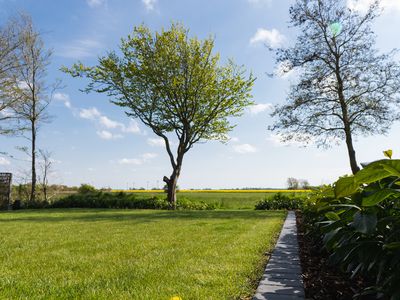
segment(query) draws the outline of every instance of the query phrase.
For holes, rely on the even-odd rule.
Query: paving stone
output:
[[[297,235],[296,221],[294,212],[290,211],[288,214],[274,250],[268,263],[253,300],[287,300],[296,299],[294,300],[304,299],[304,292],[303,281],[301,275],[301,267],[299,257]]]
[[[285,295],[273,293],[256,293],[253,299],[254,300],[300,300],[305,298],[301,296],[295,296]]]

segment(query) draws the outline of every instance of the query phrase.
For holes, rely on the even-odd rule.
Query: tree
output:
[[[354,137],[386,133],[393,121],[399,117],[398,103],[399,103],[400,76],[399,65],[393,61],[394,52],[381,55],[375,48],[375,36],[371,28],[372,23],[380,13],[379,2],[374,2],[365,14],[348,9],[344,0],[297,0],[290,10],[291,24],[299,29],[300,33],[294,47],[277,49],[277,61],[286,73],[296,68],[300,73],[298,82],[292,86],[285,105],[277,106],[271,115],[278,118],[270,129],[278,132],[285,141],[294,140],[305,142],[315,141],[318,146],[328,146],[333,142],[345,141],[347,148],[352,172],[356,173],[359,169],[353,143]]]
[[[15,97],[14,90],[14,85],[18,70],[20,66],[19,53],[20,55],[20,47],[22,42],[21,35],[26,25],[24,16],[19,16],[19,18],[14,18],[10,20],[0,28],[0,135],[12,134],[19,129],[16,123],[12,110],[20,99],[19,97]]]
[[[295,190],[299,189],[300,184],[298,179],[291,177],[287,179],[287,188],[290,190]]]
[[[53,162],[51,158],[51,153],[48,151],[40,149],[39,152],[41,160],[40,164],[39,165],[41,173],[41,176],[38,176],[40,183],[43,195],[43,197],[44,201],[48,202],[49,198],[48,196],[49,180],[49,176],[53,167]]]
[[[30,134],[29,138],[31,145],[31,184],[30,201],[34,203],[36,196],[36,184],[37,180],[36,167],[36,159],[37,155],[36,146],[37,135],[40,125],[44,122],[50,121],[47,112],[47,108],[51,101],[52,93],[57,86],[52,87],[50,92],[50,86],[45,83],[46,70],[50,62],[51,51],[45,49],[44,44],[39,33],[35,31],[30,17],[26,16],[24,18],[25,25],[21,34],[21,42],[19,48],[19,65],[17,75],[14,79],[12,97],[18,99],[16,107],[14,107],[14,113],[20,122],[26,124],[26,128],[29,128]]]
[[[144,26],[135,27],[132,35],[122,40],[120,47],[122,57],[113,52],[104,57],[99,58],[99,64],[94,67],[86,67],[80,63],[76,64],[70,69],[63,69],[75,77],[80,76],[90,78],[90,83],[84,91],[88,92],[93,91],[106,94],[112,98],[111,102],[126,109],[126,114],[130,117],[137,118],[164,141],[172,168],[172,174],[163,178],[168,187],[168,201],[173,209],[176,204],[176,185],[181,172],[184,156],[198,141],[215,140],[227,140],[227,133],[233,128],[228,118],[241,115],[245,107],[252,104],[250,92],[254,81],[252,75],[246,78],[244,69],[230,61],[224,66],[219,65],[219,56],[212,53],[214,42],[211,37],[202,41],[195,38],[190,38],[187,30],[180,25],[172,24],[171,28],[154,34]],[[177,140],[176,154],[172,147],[171,139],[174,134]]]

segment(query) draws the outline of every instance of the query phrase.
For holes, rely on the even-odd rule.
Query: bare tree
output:
[[[373,2],[366,14],[361,14],[346,7],[346,0],[297,0],[290,10],[291,24],[301,30],[294,47],[277,50],[277,62],[285,67],[284,73],[296,69],[300,72],[299,81],[292,86],[286,104],[276,108],[272,115],[278,119],[270,129],[282,134],[284,140],[295,140],[303,142],[314,141],[320,146],[327,146],[334,141],[345,141],[352,173],[359,171],[353,139],[359,135],[364,136],[386,133],[393,121],[399,118],[400,67],[394,60],[392,52],[388,54],[380,54],[375,47],[375,35],[370,26],[380,13],[379,1]]]
[[[300,184],[298,179],[291,177],[287,179],[287,188],[290,190],[295,190],[299,189]]]
[[[51,158],[51,153],[48,151],[40,149],[39,152],[41,160],[39,164],[41,175],[37,176],[40,183],[43,195],[43,198],[46,203],[49,199],[48,195],[49,179],[50,174],[52,170],[53,165],[53,161]]]
[[[30,17],[24,16],[25,27],[21,33],[20,60],[17,77],[14,83],[14,95],[20,99],[17,106],[14,111],[17,117],[21,122],[25,123],[30,133],[27,137],[31,144],[30,154],[31,158],[31,186],[30,201],[35,202],[37,176],[36,172],[37,142],[37,134],[41,124],[50,120],[47,112],[47,108],[50,103],[55,86],[50,86],[46,84],[46,70],[50,62],[51,51],[45,49],[44,44],[39,33],[35,30]]]

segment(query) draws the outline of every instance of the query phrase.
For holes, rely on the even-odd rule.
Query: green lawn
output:
[[[285,212],[267,211],[182,211],[126,210],[48,210],[5,212],[0,213],[0,299],[169,299],[176,294],[184,299],[238,299],[253,293],[265,262],[264,252],[271,250],[283,223]]]

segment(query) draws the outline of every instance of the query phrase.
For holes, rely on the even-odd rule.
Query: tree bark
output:
[[[32,147],[31,151],[32,159],[32,164],[31,169],[32,167],[31,174],[32,172],[31,183],[31,191],[30,200],[31,202],[35,202],[36,198],[36,128],[35,123],[33,120],[31,123],[31,131]]]
[[[357,163],[356,157],[356,153],[354,149],[351,132],[350,133],[350,128],[346,128],[345,130],[346,138],[346,142],[349,158],[351,169],[353,174],[356,174],[360,169]]]
[[[168,201],[170,205],[170,209],[175,210],[176,208],[177,200],[176,195],[177,183],[180,175],[183,159],[183,155],[183,151],[178,154],[176,164],[173,165],[173,171],[170,177],[164,176],[163,180],[167,185],[168,189],[167,194],[167,201]]]
[[[176,196],[176,191],[177,183],[179,176],[176,175],[176,173],[175,169],[170,177],[171,178],[164,177],[164,182],[166,182],[168,188],[167,193],[167,201],[169,202],[170,208],[170,209],[175,210],[176,208],[177,201]]]

